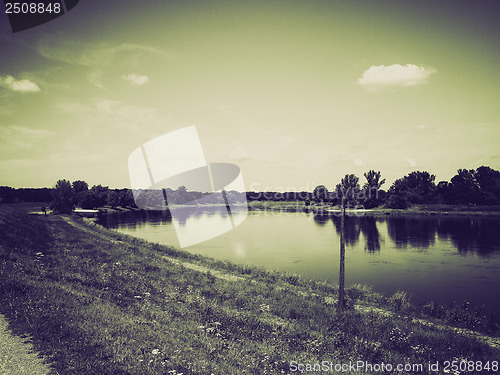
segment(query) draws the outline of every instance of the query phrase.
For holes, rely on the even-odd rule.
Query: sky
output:
[[[496,0],[381,0],[331,1],[147,0],[83,0],[66,15],[34,28],[13,34],[2,3],[0,18],[0,184],[15,187],[52,187],[60,179],[87,181],[90,186],[99,184],[116,188],[131,187],[128,160],[133,151],[159,136],[195,125],[206,162],[222,162],[238,164],[247,190],[312,190],[320,183],[332,189],[346,173],[354,173],[364,182],[363,173],[371,169],[381,171],[386,190],[394,180],[414,171],[427,171],[436,175],[436,182],[452,178],[460,167],[470,169],[485,165],[500,170],[500,2]]]

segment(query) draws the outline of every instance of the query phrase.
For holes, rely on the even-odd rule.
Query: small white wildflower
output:
[[[154,355],[156,355],[160,353],[159,349],[153,349],[151,353]]]
[[[260,310],[263,312],[268,311],[270,311],[270,306],[265,304],[261,304],[260,306]]]

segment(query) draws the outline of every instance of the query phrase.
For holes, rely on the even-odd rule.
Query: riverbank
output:
[[[0,260],[0,313],[4,314],[14,332],[31,336],[35,349],[51,360],[53,368],[60,374],[253,374],[293,373],[298,364],[312,364],[326,361],[336,364],[360,361],[374,365],[382,363],[410,365],[439,363],[439,371],[430,371],[426,367],[398,372],[410,374],[444,373],[445,361],[475,360],[490,367],[491,373],[500,353],[499,330],[489,320],[468,310],[466,306],[452,309],[431,305],[421,309],[411,305],[404,291],[385,298],[362,285],[348,289],[347,311],[341,313],[336,310],[337,287],[291,275],[211,259],[121,235],[94,225],[88,220],[66,216],[30,216],[26,206],[0,205],[1,252],[12,248],[9,260]],[[374,373],[358,367],[356,374]]]
[[[431,204],[427,205],[421,205],[414,205],[407,209],[394,209],[379,207],[368,209],[359,208],[357,209],[346,209],[346,214],[354,216],[390,216],[411,215],[434,216],[461,216],[465,215],[474,216],[485,216],[500,217],[500,206],[478,206]],[[332,206],[328,204],[312,204],[307,207],[303,201],[250,201],[248,205],[249,210],[267,210],[287,212],[311,212],[324,215],[340,215],[341,210],[339,206]]]
[[[422,205],[414,205],[407,209],[394,209],[379,207],[370,209],[358,208],[354,209],[346,208],[346,214],[352,216],[399,216],[403,215],[438,216],[479,216],[500,217],[500,206],[482,206],[452,205],[434,204]],[[310,212],[322,215],[340,215],[341,211],[339,206],[332,206],[328,204],[315,204],[307,205],[302,201],[249,201],[247,207],[249,211],[267,210],[272,211],[279,211],[284,213],[291,212]],[[106,206],[100,207],[95,210],[75,210],[75,212],[81,216],[88,217],[99,215],[113,214],[134,211],[141,211],[142,209],[130,206],[124,207],[117,207]],[[207,204],[205,205],[182,205],[186,208],[209,208],[225,207],[225,205],[215,204]],[[233,205],[233,208],[245,207],[245,204]],[[44,214],[40,210],[32,213]],[[83,211],[92,211],[90,214]]]

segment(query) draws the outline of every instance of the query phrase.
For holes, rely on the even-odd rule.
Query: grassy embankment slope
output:
[[[312,363],[324,360],[336,363],[361,360],[373,364],[423,364],[440,361],[441,374],[445,361],[466,359],[491,363],[500,359],[500,339],[494,337],[486,320],[459,309],[448,310],[434,306],[429,311],[447,321],[422,316],[408,301],[403,292],[386,299],[364,287],[348,290],[348,311],[339,314],[336,309],[337,287],[259,268],[241,266],[200,257],[167,247],[123,236],[66,216],[29,216],[23,205],[0,205],[0,250],[13,249],[9,260],[0,260],[0,313],[4,314],[15,333],[30,335],[36,349],[52,360],[52,366],[60,374],[273,374],[292,373],[289,362]],[[490,336],[467,330],[452,328],[449,322],[487,332]],[[399,374],[433,373],[413,370]],[[360,370],[356,374],[371,373]]]

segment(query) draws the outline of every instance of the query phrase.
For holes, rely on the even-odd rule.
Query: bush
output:
[[[53,209],[55,213],[59,213],[66,214],[71,212],[74,208],[74,193],[70,182],[66,180],[59,180],[56,185],[52,193],[53,199],[50,205],[51,209]]]
[[[411,306],[410,302],[410,298],[406,292],[397,290],[388,300],[389,305],[394,309],[399,312],[406,312]]]
[[[411,204],[410,203],[406,198],[398,195],[391,195],[387,201],[385,205],[389,208],[400,209],[405,209],[409,208]]]

